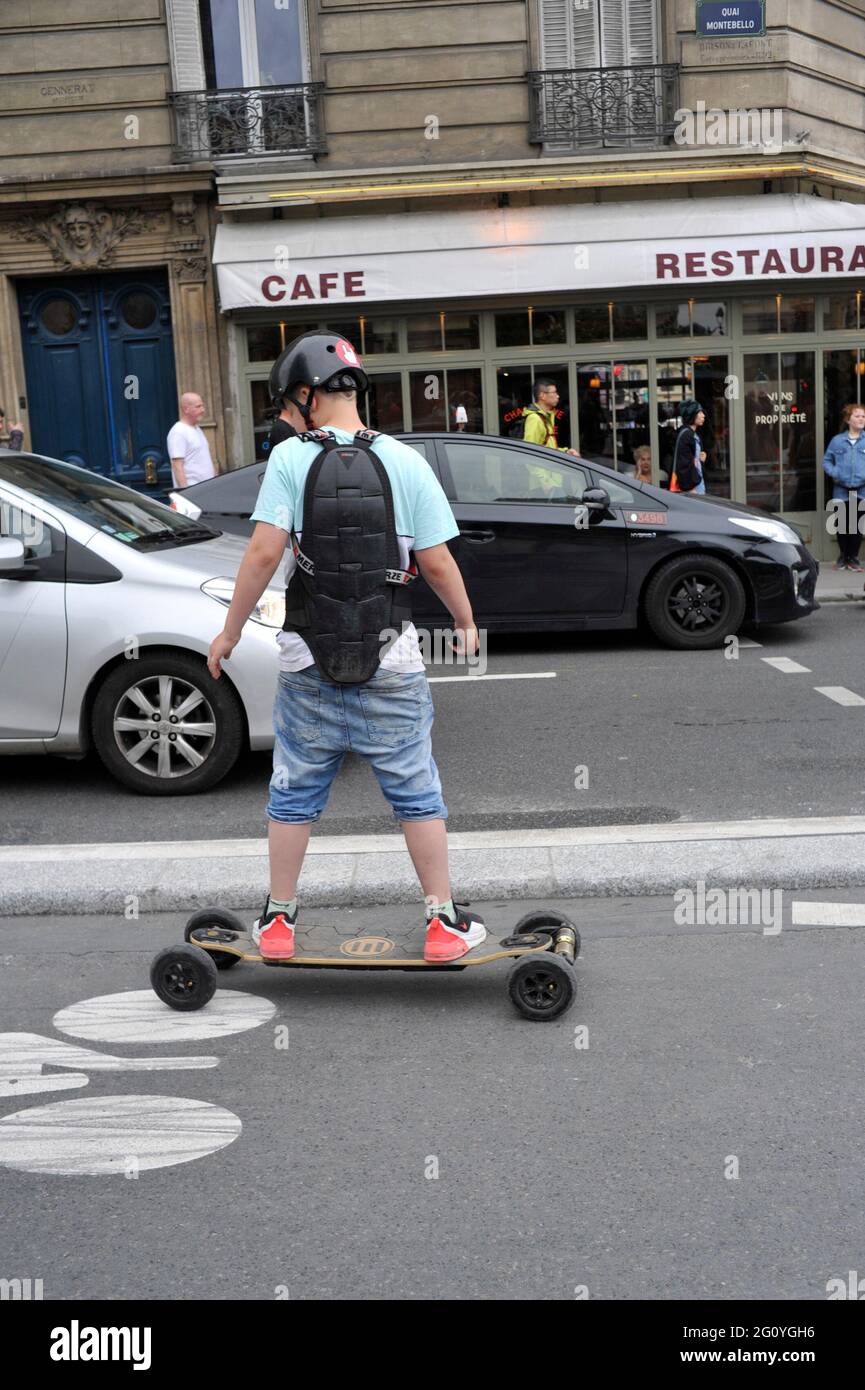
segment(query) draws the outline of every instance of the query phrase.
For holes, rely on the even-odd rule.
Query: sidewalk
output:
[[[859,887],[865,880],[865,816],[696,822],[573,828],[457,832],[449,837],[452,887],[457,901],[491,898],[540,899],[670,893],[703,879],[713,887],[753,886],[787,889]],[[264,839],[182,842],[0,847],[0,916],[111,914],[122,920],[137,920],[145,914],[217,905],[236,910],[263,899],[268,882],[267,845]],[[363,907],[378,904],[419,904],[421,894],[401,835],[331,836],[313,834],[298,893],[305,905]]]
[[[821,566],[816,587],[816,598],[819,603],[847,602],[853,600],[865,600],[865,573],[859,574],[847,571],[834,571],[832,567],[834,561],[821,561]]]

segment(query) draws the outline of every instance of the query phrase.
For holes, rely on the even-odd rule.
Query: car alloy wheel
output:
[[[212,751],[216,736],[216,718],[210,702],[197,686],[177,676],[160,674],[145,677],[129,687],[118,700],[113,715],[113,728],[116,744],[126,761],[144,775],[165,779],[181,778],[202,766]]]

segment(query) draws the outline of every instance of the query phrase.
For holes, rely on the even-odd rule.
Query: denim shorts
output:
[[[433,704],[425,672],[395,672],[379,669],[370,680],[359,685],[339,685],[326,680],[315,663],[297,672],[280,672],[274,710],[275,747],[267,815],[270,820],[285,823],[306,823],[318,820],[325,808],[334,780],[347,751],[353,751],[369,762],[397,821],[448,818],[438,771],[432,753]]]

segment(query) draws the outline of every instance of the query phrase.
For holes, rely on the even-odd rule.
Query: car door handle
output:
[[[460,533],[463,538],[474,543],[480,544],[489,542],[494,540],[496,533],[491,530],[467,530],[461,529]]]

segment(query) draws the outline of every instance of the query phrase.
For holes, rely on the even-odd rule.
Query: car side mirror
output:
[[[590,520],[597,521],[602,520],[604,516],[610,514],[611,500],[607,491],[599,487],[591,487],[584,490],[581,501],[584,506],[588,509]]]
[[[16,538],[0,537],[0,574],[21,571],[25,566],[25,549],[22,541]]]

